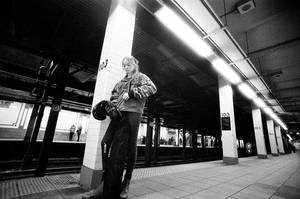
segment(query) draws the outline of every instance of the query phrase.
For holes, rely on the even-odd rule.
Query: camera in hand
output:
[[[93,107],[92,111],[93,117],[97,120],[105,120],[107,115],[108,116],[109,116],[111,120],[118,120],[122,118],[122,114],[114,104],[109,101],[105,100],[102,100]]]

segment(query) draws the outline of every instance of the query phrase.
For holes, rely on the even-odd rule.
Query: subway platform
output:
[[[179,165],[147,168],[135,169],[130,189],[129,199],[169,199],[173,198],[194,199],[219,199],[223,198],[234,199],[265,199],[269,198],[274,199],[300,199],[300,150],[296,153],[288,154],[277,157],[269,155],[267,159],[258,159],[257,157],[239,158],[239,165],[225,165],[220,161],[205,162]],[[49,198],[62,199],[68,199],[79,198],[86,193],[79,185],[79,174],[65,174],[63,175],[55,175],[36,178],[28,178],[4,181],[0,182],[0,195],[1,199],[15,198],[26,199]]]

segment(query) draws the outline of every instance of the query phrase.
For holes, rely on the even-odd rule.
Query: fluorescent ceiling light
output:
[[[249,99],[253,100],[253,99],[257,98],[256,92],[246,83],[240,83],[242,84],[238,85],[238,88],[243,95]]]
[[[287,125],[284,125],[282,126],[284,130],[288,130],[289,129],[285,126]]]
[[[265,113],[266,113],[279,125],[285,130],[287,130],[287,127],[286,126],[279,117],[275,114],[271,108],[267,107],[263,109]]]
[[[270,114],[270,117],[274,120],[276,121],[277,117],[278,118],[276,114],[274,112]]]
[[[289,141],[293,140],[293,138],[288,134],[286,134],[289,139]]]
[[[275,114],[271,117],[276,121],[280,121],[279,117],[274,113]]]
[[[266,107],[266,103],[260,98],[256,98],[253,100],[256,105],[260,108],[262,108]]]
[[[198,54],[202,57],[207,57],[213,54],[212,50],[192,28],[179,16],[173,11],[169,8],[164,6],[163,7],[156,12],[155,11],[155,16],[169,29],[174,32],[177,37],[179,38],[189,46]]]
[[[278,116],[276,114],[276,118],[274,119],[277,123],[279,125],[285,130],[287,130],[287,127],[286,126]]]
[[[263,111],[270,116],[273,114],[274,114],[274,113],[270,107],[267,107],[263,108]]]
[[[241,82],[241,79],[239,75],[223,60],[219,58],[218,58],[214,60],[213,59],[212,64],[213,68],[221,75],[225,78],[230,82],[233,84],[237,84],[237,83]]]
[[[283,125],[282,121],[279,119],[277,119],[276,121],[281,127]]]

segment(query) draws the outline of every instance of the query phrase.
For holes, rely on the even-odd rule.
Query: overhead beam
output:
[[[300,109],[299,111],[289,112],[285,112],[279,115],[290,116],[300,116]]]
[[[33,84],[37,84],[42,86],[46,86],[47,82],[45,81],[38,80],[34,78],[29,77],[17,74],[5,71],[0,70],[0,78],[4,78],[9,79],[16,80],[27,83]],[[91,97],[95,94],[94,93],[70,87],[66,87],[65,90],[65,91],[79,95],[87,97]],[[53,85],[52,87],[54,87]]]
[[[276,89],[272,89],[271,88],[272,92],[276,93],[281,92],[285,92],[291,90],[299,90],[300,88],[300,86],[294,86],[294,87],[280,88]]]
[[[0,86],[0,99],[2,99],[12,101],[16,101],[26,103],[30,103],[34,104],[38,102],[37,99],[28,92],[20,90],[13,89]]]
[[[297,37],[295,38],[281,42],[278,43],[273,45],[269,46],[259,49],[252,51],[247,53],[248,56],[255,55],[256,55],[263,52],[272,50],[276,48],[283,47],[287,46],[285,45],[290,45],[292,43],[296,42],[300,40],[300,37]]]
[[[23,103],[35,104],[40,102],[40,100],[30,94],[30,92],[14,89],[3,87],[0,86],[0,99],[5,100],[11,101],[15,101]],[[62,103],[62,107],[66,109],[83,112],[90,112],[91,110],[91,105],[72,101],[64,99]],[[51,103],[52,97],[49,97],[49,99],[47,102],[48,105],[52,104]]]

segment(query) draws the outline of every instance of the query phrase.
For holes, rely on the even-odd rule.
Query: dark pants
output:
[[[80,141],[80,137],[81,133],[77,133],[77,142]]]
[[[104,179],[104,198],[111,198],[118,197],[120,193],[124,167],[126,161],[126,171],[125,178],[131,179],[132,173],[135,166],[136,160],[137,151],[136,147],[137,143],[137,136],[141,119],[141,113],[127,112],[122,112],[123,116],[121,120],[113,120],[111,121],[102,141],[103,159],[103,168],[105,172]]]
[[[69,141],[72,141],[73,139],[74,132],[70,132],[69,135]]]

